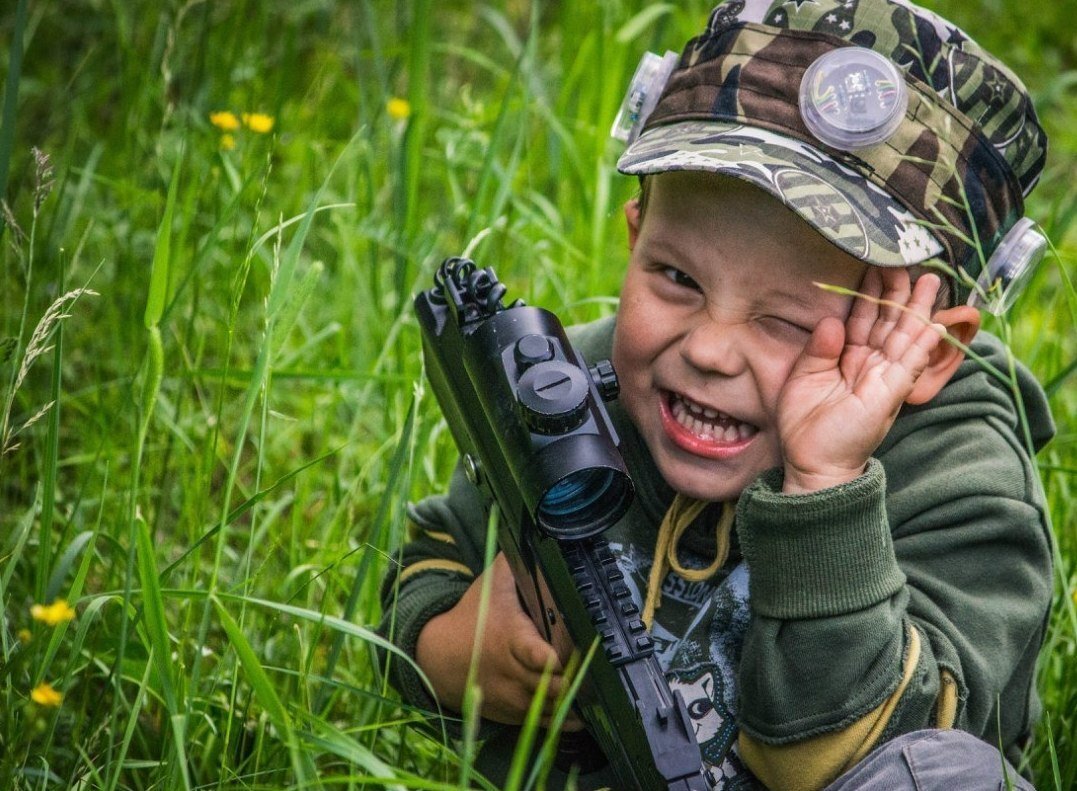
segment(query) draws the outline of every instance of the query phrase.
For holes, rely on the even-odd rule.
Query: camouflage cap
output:
[[[1023,213],[1023,200],[1041,175],[1048,145],[1025,87],[1014,74],[954,25],[904,0],[726,0],[713,10],[706,31],[689,42],[641,134],[617,163],[621,173],[643,175],[675,170],[701,170],[736,176],[767,190],[843,250],[870,264],[905,267],[937,258],[975,280],[994,248]],[[824,54],[848,46],[867,47],[891,60],[903,72],[910,101],[897,129],[886,141],[850,152],[833,147],[814,136],[802,118],[798,101],[803,73]],[[955,301],[969,292],[958,278]]]

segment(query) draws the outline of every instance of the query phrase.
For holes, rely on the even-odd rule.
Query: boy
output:
[[[612,355],[622,392],[611,411],[638,494],[631,511],[608,535],[649,619],[666,676],[685,698],[710,776],[719,788],[999,788],[1002,762],[988,743],[1017,758],[1039,711],[1032,678],[1051,594],[1050,533],[1028,446],[1038,449],[1054,434],[1045,395],[1020,366],[1016,380],[1029,428],[1023,432],[1011,386],[988,371],[1008,369],[1003,348],[979,329],[980,315],[967,296],[994,251],[1022,248],[1022,201],[1042,170],[1046,141],[1021,83],[959,30],[928,12],[898,0],[728,0],[713,10],[706,32],[691,41],[619,168],[642,179],[641,196],[626,206],[631,257],[616,318],[576,329],[573,342],[589,361]],[[425,670],[444,707],[460,708],[475,630],[481,573],[493,574],[493,598],[478,671],[488,728],[487,764],[508,761],[513,733],[491,723],[520,723],[544,668],[559,661],[520,608],[503,558],[483,573],[484,503],[458,470],[447,497],[429,497],[412,510],[418,533],[386,591],[395,594],[395,639]],[[413,703],[434,706],[413,672],[394,662],[394,682]],[[600,787],[602,778],[584,774],[579,787]],[[967,343],[981,360],[964,359]]]

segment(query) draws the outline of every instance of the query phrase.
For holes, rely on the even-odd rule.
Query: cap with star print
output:
[[[770,192],[835,244],[858,259],[880,266],[907,266],[939,259],[964,277],[955,278],[955,303],[967,289],[961,281],[973,281],[997,244],[1023,214],[1024,200],[1043,171],[1047,142],[1024,84],[1005,66],[961,30],[935,14],[903,0],[726,0],[712,11],[705,31],[688,43],[641,132],[617,163],[622,173],[644,175],[676,170],[706,170],[742,178]],[[890,115],[882,135],[864,139],[827,134],[828,125],[857,122],[872,99]],[[829,60],[855,64],[822,72]]]

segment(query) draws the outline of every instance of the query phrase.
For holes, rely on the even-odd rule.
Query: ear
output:
[[[641,219],[640,206],[639,198],[633,198],[624,204],[624,210],[627,223],[629,251],[634,250],[639,235]]]
[[[931,354],[927,367],[906,399],[906,404],[919,405],[928,402],[944,387],[965,357],[963,350],[946,339],[942,339]],[[933,322],[944,326],[951,337],[967,347],[979,329],[981,317],[977,309],[968,304],[937,311],[932,317]]]

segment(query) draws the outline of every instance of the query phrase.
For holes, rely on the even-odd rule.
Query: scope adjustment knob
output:
[[[610,360],[606,359],[597,362],[589,368],[589,372],[602,400],[608,402],[616,399],[619,393],[619,381]]]
[[[525,420],[530,428],[537,433],[552,435],[567,433],[581,425],[587,414],[588,383],[584,373],[577,367],[559,360],[550,360],[533,364],[520,378],[517,387],[517,399]]]
[[[553,344],[548,336],[537,334],[529,334],[523,336],[516,341],[513,352],[514,359],[517,365],[521,370],[525,370],[541,362],[552,360],[555,355]]]

